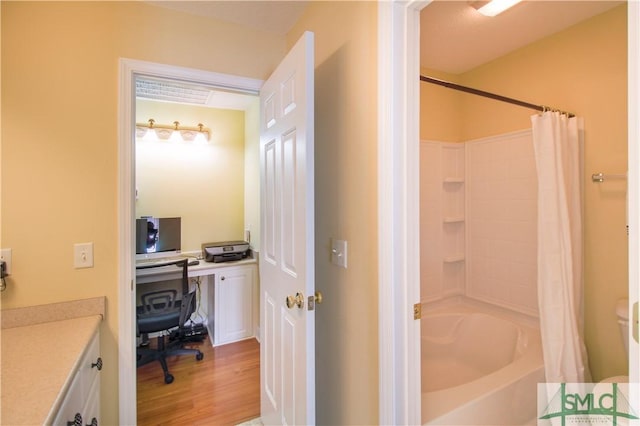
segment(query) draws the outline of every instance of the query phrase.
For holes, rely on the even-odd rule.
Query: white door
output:
[[[287,55],[261,89],[260,157],[261,167],[261,251],[260,255],[261,311],[261,416],[264,424],[315,424],[315,315],[313,299],[315,290],[314,277],[314,34],[307,31]]]

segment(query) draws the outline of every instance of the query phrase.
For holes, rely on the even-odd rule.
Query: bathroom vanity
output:
[[[84,425],[100,424],[100,372],[102,368],[99,327],[104,315],[104,298],[90,299],[2,311],[2,386],[1,399],[3,424],[20,425],[49,424],[66,424],[81,420]]]

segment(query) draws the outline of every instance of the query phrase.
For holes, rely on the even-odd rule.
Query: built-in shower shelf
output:
[[[460,223],[465,221],[465,217],[463,216],[447,216],[443,218],[443,222],[446,223]]]
[[[443,183],[464,183],[464,178],[462,177],[446,177],[443,179]]]
[[[465,256],[463,253],[455,255],[444,257],[443,262],[446,263],[454,263],[461,262],[465,260]]]

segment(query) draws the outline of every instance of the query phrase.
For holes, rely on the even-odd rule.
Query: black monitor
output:
[[[165,252],[177,251],[181,250],[181,217],[164,218],[143,217],[136,220],[136,254],[141,254]]]

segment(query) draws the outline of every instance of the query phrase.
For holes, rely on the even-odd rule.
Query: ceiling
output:
[[[481,15],[469,4],[473,1],[457,0],[435,0],[421,11],[420,66],[454,74],[460,74],[488,62],[612,8],[625,2],[610,0],[601,1],[593,0],[525,0],[504,13],[492,18]],[[301,16],[307,4],[306,0],[291,1],[269,0],[202,1],[147,1],[151,4],[183,12],[227,21],[284,36]],[[219,94],[210,98],[208,105],[222,108],[245,109],[248,99],[238,99],[236,104],[233,94]]]
[[[623,1],[564,1],[534,0],[524,1],[495,17],[486,17],[477,12],[468,1],[435,0],[422,10],[421,19],[420,62],[421,66],[453,74],[463,73],[545,37],[562,30],[623,3]]]
[[[246,110],[252,105],[255,100],[255,96],[251,95],[228,91],[202,84],[191,83],[172,79],[147,76],[137,76],[135,82],[137,98],[154,101],[184,104],[215,108],[237,110]]]

